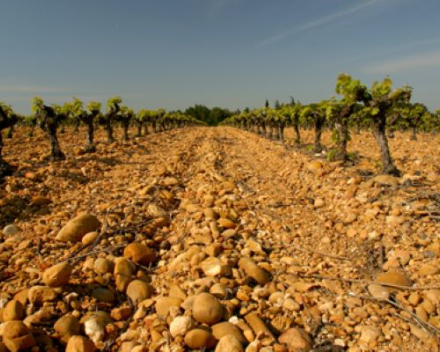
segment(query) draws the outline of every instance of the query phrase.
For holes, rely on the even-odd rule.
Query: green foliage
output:
[[[120,107],[120,112],[125,115],[132,115],[134,114],[134,110],[130,108],[125,105],[124,105]]]
[[[112,110],[115,106],[117,104],[121,104],[122,102],[122,98],[119,96],[115,96],[111,98],[110,98],[107,103],[107,110]]]
[[[387,77],[381,82],[375,81],[372,86],[370,91],[373,98],[374,99],[382,99],[382,98],[387,96],[391,93],[392,89],[392,84],[393,84],[392,80],[388,77]]]
[[[0,105],[6,115],[7,118],[13,118],[15,114],[14,113],[10,105],[5,104],[5,103],[0,101]]]
[[[326,156],[326,158],[329,162],[337,160],[336,159],[336,157],[338,152],[337,148],[331,148],[331,149],[327,151]]]
[[[71,102],[70,105],[70,113],[74,116],[76,117],[81,115],[83,112],[83,103],[79,98],[75,97],[74,96],[72,104]]]
[[[32,111],[34,114],[40,111],[44,105],[44,102],[42,98],[37,96],[35,96],[32,100]]]
[[[102,103],[94,101],[90,101],[87,106],[87,111],[90,112],[96,111],[100,111]]]
[[[366,91],[366,87],[361,84],[359,80],[355,80],[349,75],[344,73],[340,73],[338,77],[336,87],[335,89],[336,93],[343,96],[345,101],[350,102],[354,102],[358,99],[359,95]]]

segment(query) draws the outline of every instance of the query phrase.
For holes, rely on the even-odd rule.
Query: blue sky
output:
[[[233,109],[263,106],[265,99],[287,101],[291,95],[305,104],[332,97],[338,72],[347,72],[369,84],[390,74],[396,86],[408,84],[414,88],[414,100],[427,104],[430,109],[440,108],[440,0],[117,0],[2,0],[0,11],[0,100],[10,104],[20,113],[30,113],[30,98],[39,94],[49,103],[61,103],[77,96],[85,101],[96,100],[104,102],[113,95],[121,95],[125,103],[136,109],[149,108],[183,109],[196,103]]]

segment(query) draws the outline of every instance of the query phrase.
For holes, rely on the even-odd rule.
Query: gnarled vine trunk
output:
[[[348,120],[353,113],[355,105],[351,104],[346,106],[342,111],[340,111],[339,115],[336,120],[334,126],[336,129],[338,135],[337,144],[337,151],[335,156],[335,160],[339,160],[344,162],[348,160],[347,146],[349,137]]]
[[[373,133],[377,143],[380,149],[382,165],[382,169],[381,173],[396,176],[400,176],[401,172],[396,167],[390,153],[388,142],[386,134],[386,118],[383,114],[379,114],[374,120],[373,125]]]
[[[54,161],[58,161],[65,160],[65,155],[62,151],[61,148],[57,135],[56,131],[57,127],[53,125],[47,127],[46,134],[48,135],[50,142],[51,149],[50,160]]]
[[[83,150],[85,153],[92,153],[96,151],[96,147],[94,143],[94,128],[95,130],[94,122],[99,113],[100,112],[96,110],[89,113],[91,114],[85,113],[80,117],[82,121],[86,124],[87,131],[86,138],[86,142],[84,147]]]
[[[124,120],[123,123],[123,141],[127,141],[129,140],[129,136],[128,132],[130,123],[129,119],[128,121]]]
[[[142,135],[142,122],[140,121],[136,121],[136,137],[141,137]]]
[[[50,154],[47,158],[52,161],[58,161],[65,160],[65,156],[61,149],[61,147],[57,136],[57,132],[59,125],[60,121],[65,118],[65,116],[56,114],[53,108],[47,106],[43,106],[37,116],[41,129],[45,132],[49,139],[50,145]]]
[[[314,152],[317,153],[321,153],[323,149],[321,142],[322,132],[323,127],[324,123],[324,118],[321,116],[315,116],[314,121],[315,136],[314,145]]]
[[[296,145],[300,145],[301,143],[301,138],[299,124],[299,118],[297,117],[295,117],[293,121],[293,126],[295,134],[295,139],[294,141]]]
[[[412,126],[411,131],[411,136],[410,140],[415,141],[417,141],[417,126],[413,125],[415,126]]]

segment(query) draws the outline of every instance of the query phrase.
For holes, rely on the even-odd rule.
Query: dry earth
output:
[[[250,133],[226,127],[176,130],[142,137],[126,143],[99,144],[96,154],[79,155],[85,132],[62,134],[61,142],[68,159],[64,162],[46,163],[43,158],[49,148],[41,133],[30,139],[21,129],[13,140],[6,140],[4,158],[19,169],[0,185],[0,300],[0,351],[31,349],[35,351],[168,351],[211,350],[218,351],[437,351],[440,334],[440,185],[439,136],[423,135],[414,143],[403,133],[390,141],[396,163],[405,173],[402,179],[378,175],[378,152],[370,134],[354,135],[349,149],[359,155],[356,164],[345,167],[293,147],[291,130],[286,144],[267,140]],[[312,142],[312,133],[304,130],[304,141]],[[330,135],[325,133],[324,144],[330,145]]]

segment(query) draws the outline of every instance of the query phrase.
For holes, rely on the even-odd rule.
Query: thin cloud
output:
[[[440,51],[435,52],[427,53],[399,59],[390,60],[365,67],[363,70],[365,73],[382,74],[394,73],[404,71],[412,70],[417,69],[436,68],[440,68]]]
[[[224,10],[227,7],[232,4],[237,2],[237,0],[212,0],[208,1],[208,15],[210,18],[214,17]]]
[[[278,34],[259,43],[256,47],[260,48],[281,40],[287,37],[307,31],[311,29],[321,27],[325,25],[360,11],[361,10],[374,5],[381,2],[383,2],[386,0],[370,0],[353,7],[348,8],[339,12],[334,13],[309,22],[302,25],[294,27],[284,32]]]

